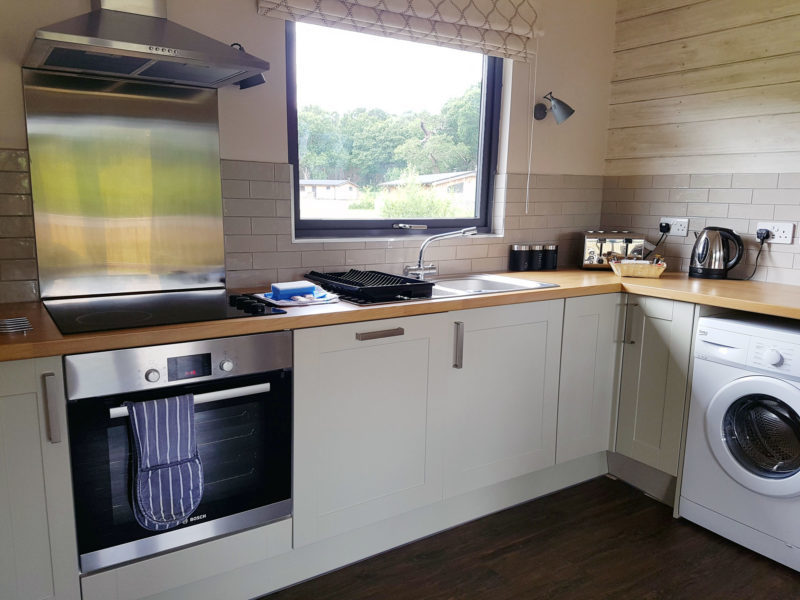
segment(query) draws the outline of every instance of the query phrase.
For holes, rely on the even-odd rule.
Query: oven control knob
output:
[[[157,382],[160,378],[160,374],[158,370],[154,369],[150,369],[145,372],[145,377],[146,381],[153,383]]]
[[[232,371],[234,366],[233,361],[229,360],[230,359],[225,359],[220,362],[219,368],[224,372],[230,372]]]
[[[769,364],[773,366],[778,367],[782,365],[784,361],[782,354],[776,349],[773,348],[768,350],[765,354],[765,359]]]

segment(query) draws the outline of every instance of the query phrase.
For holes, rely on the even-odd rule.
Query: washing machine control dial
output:
[[[781,366],[784,362],[784,358],[782,354],[774,348],[768,349],[765,354],[765,360],[771,365],[777,367]]]

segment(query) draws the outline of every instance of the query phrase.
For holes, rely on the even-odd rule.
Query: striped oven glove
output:
[[[132,484],[132,506],[136,520],[143,528],[153,531],[162,531],[176,527],[186,520],[196,509],[200,502],[203,492],[203,470],[196,444],[194,424],[194,403],[192,394],[141,402],[126,402],[133,442],[136,470]]]

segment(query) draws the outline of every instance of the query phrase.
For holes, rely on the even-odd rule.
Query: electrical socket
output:
[[[689,220],[685,218],[662,217],[659,223],[668,223],[670,226],[669,236],[677,236],[686,237],[688,234],[688,224]]]
[[[758,222],[756,229],[767,229],[771,233],[766,243],[777,244],[793,244],[794,226],[794,222]]]

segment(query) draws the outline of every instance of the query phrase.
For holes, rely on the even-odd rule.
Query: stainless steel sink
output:
[[[486,274],[473,274],[471,275],[448,276],[429,278],[435,284],[432,291],[432,298],[438,298],[475,295],[479,294],[496,293],[558,287],[557,284]]]

